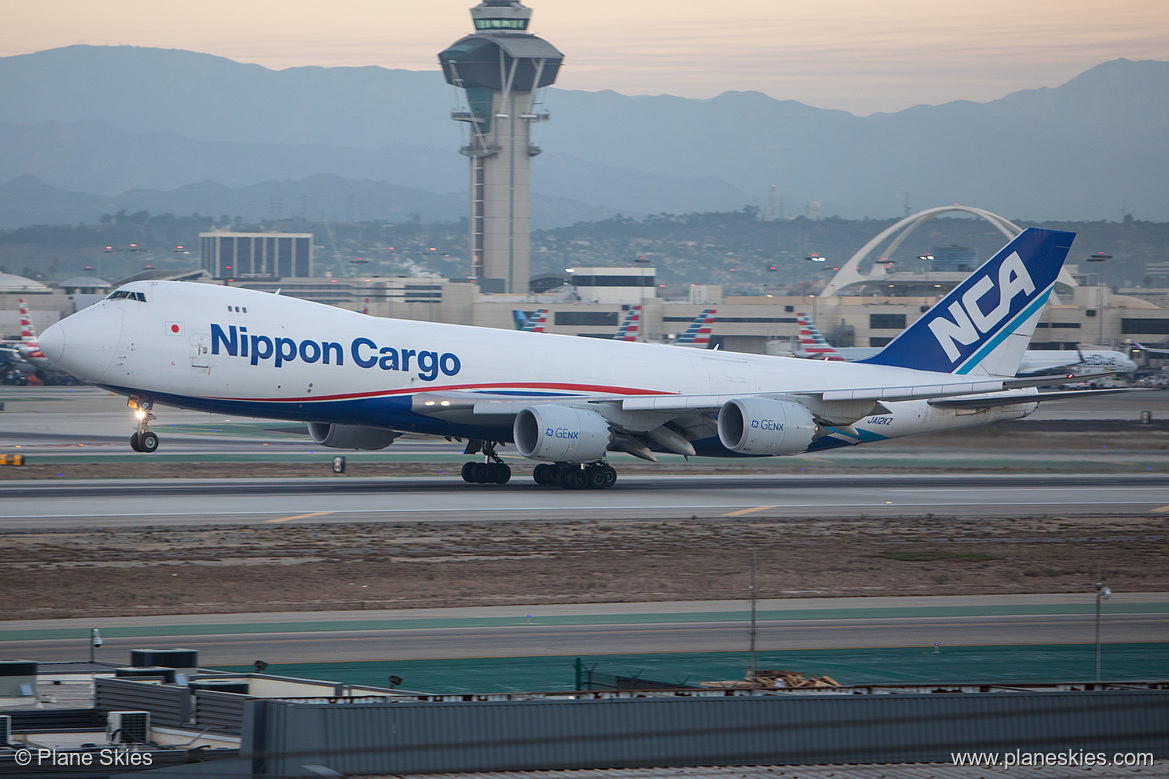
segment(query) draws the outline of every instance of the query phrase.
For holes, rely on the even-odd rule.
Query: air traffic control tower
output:
[[[564,56],[546,41],[527,32],[532,13],[520,0],[485,0],[470,10],[476,31],[438,54],[447,82],[459,89],[466,106],[452,112],[452,118],[468,125],[468,142],[459,150],[470,159],[469,250],[472,275],[487,292],[527,292],[530,273],[530,159],[541,151],[531,140],[532,125],[550,118],[538,105],[540,90],[554,82]]]

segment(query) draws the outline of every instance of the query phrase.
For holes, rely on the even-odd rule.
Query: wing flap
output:
[[[940,408],[958,409],[985,408],[1023,403],[1029,403],[1075,399],[1101,395],[1144,391],[1143,388],[1107,388],[1043,393],[1014,392],[991,395],[983,395],[954,398],[938,398],[929,400],[929,405]]]

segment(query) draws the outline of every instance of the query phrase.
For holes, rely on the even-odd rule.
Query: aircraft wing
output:
[[[1135,341],[1129,341],[1128,343],[1137,348],[1146,352],[1154,354],[1169,354],[1169,349],[1150,347],[1146,346]]]
[[[999,406],[1021,403],[1076,399],[1084,397],[1121,393],[1147,391],[1143,388],[1107,388],[1041,393],[1031,393],[1017,392],[987,395],[980,395],[952,398],[936,398],[929,401],[930,405],[938,408],[963,409],[989,408]]]
[[[1037,387],[1063,385],[1073,382],[1077,383],[1089,381],[1099,378],[1114,377],[1117,371],[1104,371],[1099,372],[1072,374],[1073,373],[1041,374],[1028,374],[1004,381],[1004,387],[1008,389],[1015,389],[1027,387]]]
[[[547,395],[489,394],[459,390],[417,394],[413,398],[412,409],[415,413],[478,424],[509,424],[523,409],[538,405],[550,404],[592,409],[623,429],[633,431],[649,430],[676,419],[716,413],[728,402],[749,397],[798,403],[806,407],[820,424],[847,425],[869,415],[889,413],[886,402],[925,400],[937,408],[985,408],[1126,392],[1129,388],[1036,393],[1033,388],[1067,380],[1067,376],[1014,379],[991,378],[914,386],[808,390],[781,392],[746,392],[696,395],[661,394],[625,396],[619,395]]]
[[[1066,374],[1073,371],[1077,366],[1081,365],[1081,361],[1077,360],[1059,365],[1046,366],[1030,371],[1019,372],[1017,376],[1022,378],[1035,377],[1056,373],[1061,373]]]
[[[785,399],[803,403],[818,416],[837,422],[846,416],[854,420],[873,413],[881,413],[881,401],[916,400],[1002,391],[1006,381],[1002,378],[915,386],[809,390],[790,392],[746,392],[694,395],[663,394],[626,396],[618,395],[560,395],[534,394],[527,396],[495,395],[459,390],[418,394],[413,397],[412,412],[443,417],[510,417],[533,405],[548,404],[607,407],[614,416],[644,414],[652,418],[717,412],[726,402],[750,396],[766,399]]]
[[[998,391],[1004,389],[1004,379],[989,379],[978,381],[950,382],[934,385],[918,385],[899,387],[858,388],[842,389],[806,390],[787,392],[767,392],[706,395],[667,395],[639,396],[622,399],[622,408],[627,411],[646,410],[658,411],[675,410],[716,410],[730,400],[750,395],[764,398],[803,397],[828,403],[854,401],[892,401],[922,399],[945,396]]]

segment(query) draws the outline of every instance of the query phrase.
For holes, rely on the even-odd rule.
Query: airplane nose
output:
[[[65,346],[65,331],[57,322],[42,332],[38,340],[38,346],[49,361],[55,364],[59,362],[64,352]]]
[[[115,349],[121,334],[122,312],[98,304],[59,321],[45,330],[38,340],[38,345],[49,361],[57,368],[85,381],[97,383],[106,371],[113,359]]]

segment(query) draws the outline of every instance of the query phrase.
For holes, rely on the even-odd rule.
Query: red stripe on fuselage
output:
[[[516,382],[503,383],[438,386],[421,388],[417,387],[390,390],[322,396],[314,396],[290,398],[253,398],[217,397],[208,399],[248,402],[313,402],[345,400],[452,391],[474,390],[486,392],[522,389],[537,391],[563,391],[584,394],[641,395],[671,395],[676,393],[653,390],[597,385],[558,383]]]

